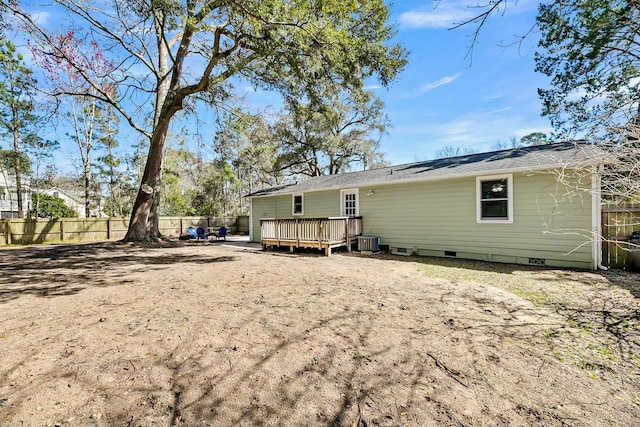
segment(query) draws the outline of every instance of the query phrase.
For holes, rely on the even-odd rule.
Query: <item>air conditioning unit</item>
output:
[[[358,251],[363,251],[378,252],[379,250],[380,238],[376,236],[358,236]]]

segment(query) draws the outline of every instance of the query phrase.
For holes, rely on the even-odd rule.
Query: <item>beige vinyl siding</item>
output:
[[[455,252],[458,257],[520,263],[528,263],[530,258],[544,259],[547,265],[591,268],[591,247],[588,234],[591,229],[591,198],[588,193],[574,194],[572,198],[562,202],[566,187],[556,186],[554,176],[547,174],[515,174],[513,178],[514,192],[514,224],[489,224],[476,222],[476,191],[475,178],[467,178],[389,186],[362,188],[360,192],[360,212],[363,218],[363,233],[381,236],[381,244],[389,245],[391,249],[404,248],[407,252],[422,255],[444,256],[445,251]],[[368,190],[373,190],[374,195],[366,196]]]
[[[261,197],[252,199],[252,229],[253,233],[250,239],[254,242],[260,242],[260,218],[294,218],[292,211],[292,194],[267,197]],[[331,191],[312,192],[304,193],[303,200],[303,215],[295,215],[295,218],[310,218],[333,217],[340,215],[340,194],[339,190],[329,190]]]
[[[305,193],[305,206],[304,217],[310,218],[331,217],[340,216],[340,190],[329,190],[331,191],[315,192],[311,192]]]

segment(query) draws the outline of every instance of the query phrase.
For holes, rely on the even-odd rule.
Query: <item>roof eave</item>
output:
[[[452,174],[426,177],[399,179],[398,180],[377,182],[367,181],[336,186],[321,187],[303,190],[279,192],[265,195],[245,196],[248,199],[269,197],[299,193],[306,193],[323,191],[338,190],[349,188],[359,188],[367,186],[383,186],[410,183],[423,182],[430,182],[465,178],[488,175],[497,175],[513,173],[530,172],[536,172],[554,170],[563,167],[571,169],[577,169],[602,164],[602,159],[594,158],[579,162],[570,162],[566,165],[562,165],[557,163],[553,163],[542,165],[513,168],[495,169]]]

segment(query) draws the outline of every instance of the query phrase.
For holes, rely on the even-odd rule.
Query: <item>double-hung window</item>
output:
[[[303,194],[293,194],[292,197],[292,214],[295,215],[303,215],[304,210],[303,209]]]
[[[511,174],[480,177],[476,177],[477,211],[477,223],[513,223],[513,177]]]

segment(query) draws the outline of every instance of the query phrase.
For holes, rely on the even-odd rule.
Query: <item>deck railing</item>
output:
[[[263,245],[272,245],[296,247],[315,247],[327,249],[329,255],[331,247],[345,246],[349,249],[352,240],[362,233],[362,217],[332,217],[324,218],[261,219],[261,241]]]

